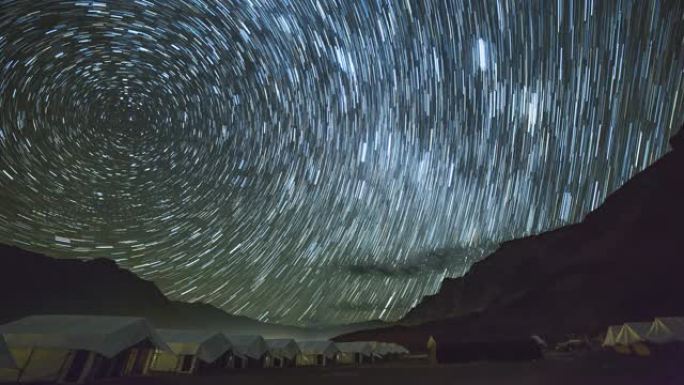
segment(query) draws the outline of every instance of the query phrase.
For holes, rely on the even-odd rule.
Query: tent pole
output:
[[[152,349],[148,349],[147,351],[147,355],[145,356],[145,360],[142,372],[143,375],[147,375],[152,362],[153,355],[156,350]]]
[[[28,367],[32,358],[35,348],[36,347],[32,346],[29,352],[29,354],[25,363],[22,368],[21,367],[18,371],[17,379],[17,382],[20,382],[21,378]]]
[[[128,358],[124,371],[124,375],[127,376],[131,374],[129,373],[133,370],[138,354],[138,350],[137,348],[133,348],[130,352]]]
[[[67,375],[68,370],[73,362],[74,357],[76,353],[72,350],[68,350],[68,352],[65,359],[63,360],[62,365],[60,368],[58,377],[56,382],[58,383],[62,383],[63,382],[63,378]]]
[[[89,352],[88,357],[80,375],[76,382],[78,384],[84,383],[90,374],[93,367],[94,362],[95,358],[95,353],[93,352]]]

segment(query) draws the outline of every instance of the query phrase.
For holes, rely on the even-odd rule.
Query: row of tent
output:
[[[169,347],[170,351],[156,349],[151,360],[149,367],[151,371],[190,373],[210,368],[220,369],[225,368],[237,369],[252,368],[277,368],[301,366],[325,366],[335,364],[359,364],[372,363],[377,359],[389,359],[408,354],[408,350],[398,344],[375,342],[334,342],[326,340],[298,341],[291,339],[264,339],[260,336],[240,336],[226,335],[220,332],[161,329],[157,331],[162,339]]]
[[[629,352],[629,347],[635,347],[635,353],[644,355],[648,353],[647,345],[664,345],[684,342],[684,317],[659,317],[650,322],[628,322],[621,325],[613,325],[608,327],[602,346],[607,347],[612,347],[621,352]]]
[[[265,339],[260,336],[227,335],[223,333],[198,330],[186,330],[154,329],[145,318],[102,316],[45,315],[28,317],[0,326],[0,382],[37,382],[82,383],[104,378],[146,374],[153,372],[196,373],[209,370],[306,366],[323,366],[335,364],[358,364],[371,363],[378,359],[389,359],[409,353],[405,348],[393,343],[369,342],[296,341],[292,339]]]

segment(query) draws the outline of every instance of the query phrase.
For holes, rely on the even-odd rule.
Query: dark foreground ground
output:
[[[448,364],[432,367],[419,360],[392,363],[366,367],[302,368],[255,370],[196,376],[164,375],[149,377],[119,379],[102,381],[102,385],[129,384],[147,385],[158,384],[215,385],[222,384],[250,385],[255,384],[301,385],[312,384],[340,385],[419,384],[432,385],[441,384],[494,385],[498,384],[515,385],[532,384],[555,385],[575,384],[588,385],[632,384],[647,385],[684,385],[684,361],[681,357],[663,358],[647,358],[609,354],[587,354],[583,355],[557,355],[533,362],[513,363],[488,363]]]

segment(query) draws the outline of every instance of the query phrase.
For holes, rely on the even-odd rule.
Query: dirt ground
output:
[[[263,384],[292,385],[323,384],[327,385],[406,384],[435,385],[440,384],[495,385],[501,384],[510,385],[608,385],[612,384],[631,385],[680,385],[684,384],[684,361],[680,358],[647,358],[609,354],[586,354],[582,355],[555,355],[539,361],[516,363],[491,363],[487,362],[430,366],[423,361],[411,361],[380,364],[370,367],[303,368],[247,370],[194,376],[174,375],[157,375],[149,377],[125,378],[101,381],[97,384],[121,385],[125,384],[146,385],[158,384],[201,385],[217,385],[221,384],[250,385]]]

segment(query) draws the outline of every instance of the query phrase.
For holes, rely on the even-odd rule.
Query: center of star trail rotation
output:
[[[172,299],[209,302],[227,311],[269,321],[306,325],[399,318],[424,295],[436,292],[443,277],[460,275],[502,241],[578,221],[624,182],[668,151],[667,141],[683,116],[684,4],[680,1],[559,1],[339,0],[241,1],[237,0],[13,1],[0,1],[0,241],[61,257],[108,257],[144,278],[153,280]]]

